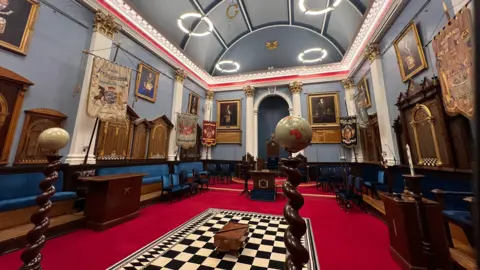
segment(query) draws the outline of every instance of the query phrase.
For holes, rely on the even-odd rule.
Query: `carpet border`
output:
[[[119,268],[128,263],[137,256],[143,254],[153,246],[157,244],[165,238],[166,239],[173,234],[183,227],[198,220],[207,215],[224,211],[229,211],[241,213],[246,214],[250,214],[284,218],[284,216],[280,215],[256,212],[237,210],[233,209],[213,208],[208,208],[184,222],[180,225],[154,240],[149,243],[128,256],[117,262],[111,266],[106,269],[109,270],[115,270]],[[305,244],[309,249],[310,255],[314,255],[312,256],[307,264],[311,270],[315,270],[320,269],[316,247],[310,218],[302,218],[305,220],[307,229],[305,235]],[[150,265],[153,261],[148,264]]]

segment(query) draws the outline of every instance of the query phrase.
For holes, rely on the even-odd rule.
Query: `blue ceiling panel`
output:
[[[295,0],[293,4],[293,17],[294,23],[305,25],[310,25],[320,31],[323,27],[326,15],[325,14],[319,15],[305,15],[300,9],[298,4],[300,0]],[[305,3],[307,7],[312,9],[319,10],[327,8],[328,0],[309,0],[311,1],[306,0]]]
[[[202,37],[192,37],[189,42],[188,46],[186,47],[185,52],[198,66],[202,67],[207,71],[214,63],[214,62],[223,49],[223,47],[218,40],[212,33],[210,35]]]
[[[163,1],[141,0],[130,0],[129,2],[130,6],[136,10],[144,19],[157,29],[157,31],[167,38],[169,41],[178,46],[185,35],[185,33],[181,31],[177,24],[178,18],[183,14],[189,12],[196,12],[195,8],[188,0],[184,1]],[[188,30],[189,23],[194,22],[192,21],[185,20],[185,26]]]
[[[354,38],[362,21],[363,16],[356,8],[356,7],[349,2],[344,0],[331,12],[325,28],[325,33],[334,38],[343,48],[348,49]]]
[[[240,63],[240,72],[248,72],[261,70],[265,70],[272,66],[276,68],[299,66],[305,65],[298,60],[298,55],[306,49],[322,47],[328,51],[328,56],[320,63],[329,63],[341,61],[342,57],[334,47],[324,38],[308,30],[292,26],[276,26],[274,27],[268,27],[252,32],[251,34],[240,40],[223,56],[221,60],[232,60]],[[265,42],[277,40],[279,45],[277,49],[271,50],[266,49]],[[218,76],[225,75],[216,70],[212,74]]]
[[[227,44],[231,42],[241,33],[247,32],[248,28],[244,19],[240,11],[231,21],[227,16],[226,13],[227,8],[231,3],[231,1],[227,0],[215,7],[215,9],[210,12],[208,16],[212,21],[219,33],[224,39]],[[233,9],[229,12],[233,15]]]
[[[288,23],[288,0],[238,0],[244,2],[247,14],[251,21],[253,28],[258,27],[265,25],[272,24],[272,22],[279,22]]]

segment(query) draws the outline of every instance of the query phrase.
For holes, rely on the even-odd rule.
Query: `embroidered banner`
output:
[[[436,58],[436,62],[441,84],[444,106],[447,113],[451,115],[455,115],[459,113],[469,118],[473,118],[475,101],[473,89],[473,78],[474,80],[473,61],[472,18],[471,13],[469,8],[464,8],[453,18],[448,22],[444,29],[439,32],[435,37],[433,41],[433,48]]]
[[[126,117],[129,87],[131,75],[131,71],[129,68],[115,64],[105,59],[98,57],[94,57],[87,104],[87,115],[105,122],[114,122],[123,121]]]
[[[196,142],[197,136],[197,115],[193,115],[184,113],[178,113],[177,116],[177,130],[176,128],[177,136],[177,140],[176,144],[184,149],[188,149],[192,147],[196,146],[197,140]]]
[[[356,145],[357,143],[357,129],[356,116],[352,116],[350,117],[341,117],[340,120],[341,142],[341,144],[345,147],[350,148]]]
[[[214,145],[216,145],[216,122],[214,121],[208,121],[204,120],[203,123],[202,143],[202,145],[204,145],[210,147]]]

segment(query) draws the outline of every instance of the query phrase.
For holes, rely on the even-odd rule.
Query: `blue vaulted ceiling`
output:
[[[298,55],[303,51],[310,48],[322,48],[328,51],[328,55],[321,63],[339,62],[353,41],[371,1],[367,0],[343,0],[333,11],[320,15],[306,15],[299,8],[299,0],[146,0],[128,0],[127,3],[172,43],[176,45],[198,65],[214,76],[225,75],[215,69],[216,63],[223,60],[231,60],[240,63],[240,73],[251,72],[272,68],[280,68],[300,66],[306,65],[298,61]],[[209,35],[201,37],[190,36],[180,30],[177,24],[177,20],[183,13],[199,13],[208,17],[214,25],[214,31]],[[335,0],[304,0],[308,9],[317,10],[331,6]],[[205,23],[192,19],[184,19],[184,26],[196,32],[203,32],[207,27]],[[239,4],[238,14],[232,19],[227,18],[227,10],[230,4]],[[269,41],[278,41],[278,49],[268,50],[264,44]],[[230,9],[230,14],[234,14],[234,9]]]

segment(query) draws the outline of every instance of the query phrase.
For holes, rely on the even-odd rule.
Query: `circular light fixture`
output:
[[[238,71],[240,67],[240,65],[236,62],[229,60],[225,60],[217,63],[215,67],[217,67],[215,68],[223,73],[233,73]],[[230,69],[224,69],[220,66],[224,65],[225,64],[233,65],[234,68]]]
[[[179,19],[178,18],[177,23],[180,29],[191,36],[205,36],[210,34],[213,30],[214,29],[213,24],[209,18],[197,13],[186,13],[182,15],[181,15]],[[199,18],[207,24],[208,28],[208,30],[204,32],[200,33],[196,33],[188,30],[183,24],[183,20],[190,17],[193,18]]]
[[[298,57],[299,61],[303,62],[304,63],[313,63],[318,62],[323,60],[327,55],[328,54],[326,50],[321,48],[311,48],[313,49],[308,49],[299,54]],[[313,59],[304,59],[305,55],[310,53],[312,52],[320,52],[322,53],[320,57]]]
[[[307,15],[319,15],[324,14],[333,10],[334,10],[334,8],[338,6],[342,0],[335,0],[335,1],[331,7],[328,7],[324,9],[318,10],[308,10],[305,5],[305,0],[300,0],[299,3],[299,9]]]

